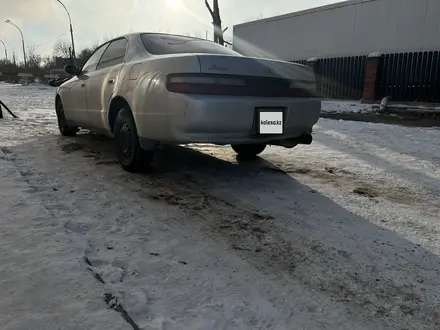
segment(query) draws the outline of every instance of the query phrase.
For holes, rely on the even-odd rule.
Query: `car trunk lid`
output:
[[[216,55],[210,54],[198,54],[200,65],[200,72],[204,74],[216,74],[227,75],[248,76],[274,78],[281,78],[299,83],[314,84],[315,80],[314,75],[311,69],[302,65],[282,61],[266,59],[235,56]]]

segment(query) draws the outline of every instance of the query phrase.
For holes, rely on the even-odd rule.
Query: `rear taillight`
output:
[[[245,79],[236,78],[207,76],[199,76],[169,76],[168,82],[172,84],[186,83],[187,84],[198,84],[211,85],[216,84],[220,85],[245,86]]]
[[[198,74],[173,74],[167,76],[166,87],[170,92],[192,94],[218,95],[239,96],[270,97],[313,97],[315,90],[314,84],[306,83],[278,78],[266,77],[240,76],[214,75]]]
[[[236,93],[241,89],[245,90],[246,84],[246,80],[239,78],[203,75],[169,75],[167,78],[166,86],[169,91],[178,93],[203,94],[226,95],[232,92]]]
[[[294,97],[316,97],[316,85],[314,81],[291,81],[289,88],[290,92],[290,95]]]

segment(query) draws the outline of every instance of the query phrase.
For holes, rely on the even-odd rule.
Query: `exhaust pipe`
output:
[[[305,133],[300,136],[300,140],[299,144],[310,145],[312,143],[313,139],[312,135],[307,133]]]
[[[307,133],[304,133],[298,137],[282,140],[276,141],[270,144],[275,145],[277,145],[282,146],[286,148],[292,148],[298,145],[299,144],[309,145],[312,143],[313,139],[312,135]]]

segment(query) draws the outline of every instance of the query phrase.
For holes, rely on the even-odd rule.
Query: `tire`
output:
[[[116,118],[113,131],[117,155],[120,164],[124,170],[133,173],[140,172],[150,165],[154,155],[154,151],[145,151],[141,148],[134,119],[130,110],[125,108],[120,110]]]
[[[264,151],[267,145],[265,144],[243,144],[241,145],[231,145],[232,149],[240,156],[246,158],[253,158]]]
[[[64,111],[63,105],[61,101],[58,101],[56,105],[56,112],[57,116],[58,126],[60,133],[64,136],[75,136],[79,130],[80,129],[76,126],[70,126],[67,122]]]

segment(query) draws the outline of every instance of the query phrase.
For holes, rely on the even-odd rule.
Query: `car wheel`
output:
[[[244,144],[242,145],[231,145],[232,148],[239,156],[247,158],[251,158],[255,157],[259,154],[264,151],[267,145],[265,144]]]
[[[134,119],[130,110],[126,109],[121,109],[116,118],[113,131],[118,159],[121,165],[126,171],[134,173],[142,170],[146,167],[150,165],[154,155],[154,151],[146,151],[141,148]]]
[[[65,115],[63,105],[61,101],[58,101],[56,107],[56,112],[57,116],[58,126],[60,133],[64,136],[75,136],[79,130],[77,126],[70,126],[67,121]]]

